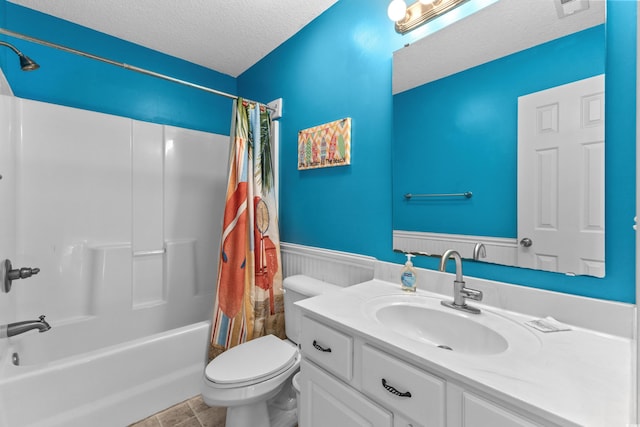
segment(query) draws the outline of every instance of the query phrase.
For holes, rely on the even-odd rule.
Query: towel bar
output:
[[[463,197],[467,198],[467,199],[472,197],[472,192],[468,191],[470,192],[458,193],[447,193],[435,194],[437,193],[431,194],[416,194],[408,193],[403,196],[407,199],[409,199],[417,197]]]

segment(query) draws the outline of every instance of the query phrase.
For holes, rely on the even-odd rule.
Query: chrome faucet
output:
[[[439,268],[440,271],[446,271],[446,264],[449,258],[453,258],[456,266],[456,276],[454,282],[454,288],[453,301],[441,301],[441,304],[448,307],[474,314],[480,314],[480,309],[467,305],[466,300],[468,298],[477,301],[481,301],[483,296],[481,291],[465,287],[465,282],[463,281],[462,264],[462,259],[459,253],[455,250],[449,249],[443,253],[440,263]]]
[[[10,337],[21,334],[33,329],[38,329],[39,333],[45,332],[51,329],[51,327],[45,320],[45,315],[40,315],[39,320],[35,320],[23,321],[17,322],[6,325],[6,336]]]
[[[475,244],[473,252],[473,260],[478,260],[481,258],[486,258],[486,249],[483,243],[479,242]]]

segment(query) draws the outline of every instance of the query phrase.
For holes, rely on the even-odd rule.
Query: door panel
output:
[[[532,245],[519,247],[518,262],[520,266],[545,270],[601,277],[605,275],[604,262],[604,74],[520,97],[518,101],[518,240],[529,238]]]

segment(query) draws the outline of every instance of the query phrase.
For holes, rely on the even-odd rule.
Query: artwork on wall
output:
[[[301,170],[325,167],[340,166],[349,165],[351,160],[350,150],[351,142],[351,118],[345,118],[299,131],[298,136],[298,169]]]

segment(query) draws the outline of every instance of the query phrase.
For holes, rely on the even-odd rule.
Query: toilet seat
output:
[[[205,378],[219,388],[236,388],[259,383],[275,377],[291,368],[298,361],[298,349],[291,344],[272,335],[267,335],[247,342],[226,351],[208,364],[205,370]]]

